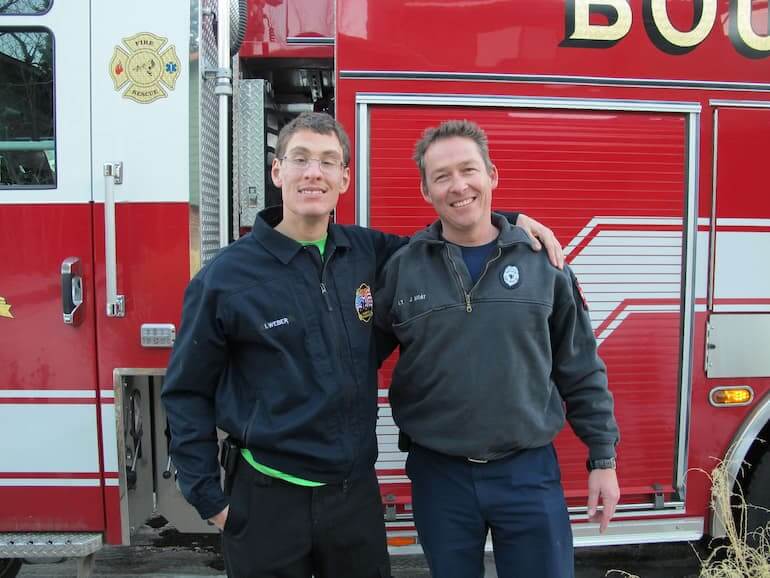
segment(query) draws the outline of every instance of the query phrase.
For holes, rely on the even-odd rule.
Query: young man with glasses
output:
[[[327,114],[304,113],[280,131],[271,178],[282,191],[283,206],[260,212],[252,232],[223,250],[193,278],[186,292],[182,322],[162,391],[171,431],[171,451],[183,495],[200,513],[223,531],[223,550],[228,573],[231,577],[334,578],[390,578],[381,500],[375,470],[378,354],[372,325],[373,284],[384,263],[407,239],[364,228],[330,223],[330,214],[350,183],[350,145],[343,128]],[[238,444],[237,467],[226,476],[224,493],[220,486],[216,426],[230,434]],[[558,258],[562,259],[559,246],[548,229],[520,215]]]

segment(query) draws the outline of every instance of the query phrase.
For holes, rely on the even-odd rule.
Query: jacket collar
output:
[[[498,246],[506,246],[521,243],[525,243],[531,246],[531,240],[527,234],[522,228],[513,225],[502,215],[493,212],[491,215],[492,222],[499,231],[498,242]],[[443,238],[441,221],[437,220],[425,229],[415,234],[412,238],[411,242],[423,242],[444,244],[448,242]]]
[[[302,244],[278,232],[274,228],[283,218],[282,206],[276,205],[265,209],[259,212],[254,223],[251,234],[257,242],[261,244],[264,248],[284,264],[288,264],[302,248]],[[326,251],[330,254],[332,248],[350,247],[350,241],[344,229],[337,225],[330,223],[328,230],[327,247]]]

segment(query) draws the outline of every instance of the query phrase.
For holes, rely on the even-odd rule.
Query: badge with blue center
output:
[[[502,283],[506,288],[513,289],[519,285],[520,281],[520,273],[518,267],[514,265],[508,265],[503,268],[500,274],[500,278]]]
[[[363,322],[369,322],[373,316],[373,298],[371,289],[367,284],[363,283],[357,288],[355,295],[355,308],[359,319]]]

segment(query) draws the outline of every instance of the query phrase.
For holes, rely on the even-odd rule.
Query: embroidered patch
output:
[[[577,276],[572,275],[573,285],[575,289],[576,289],[578,293],[583,306],[584,310],[589,310],[589,306],[583,291],[576,277]]]
[[[266,330],[272,329],[280,326],[289,324],[289,320],[286,316],[272,321],[269,321],[263,324],[263,328]]]
[[[373,316],[373,298],[371,288],[363,282],[356,291],[355,298],[355,306],[358,317],[362,322],[369,322]]]
[[[515,287],[519,284],[520,279],[520,275],[518,267],[514,265],[507,265],[503,270],[500,275],[501,280],[504,286],[511,289]]]

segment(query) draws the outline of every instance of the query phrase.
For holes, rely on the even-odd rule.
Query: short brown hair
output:
[[[477,146],[488,172],[491,172],[493,167],[489,153],[488,139],[485,131],[472,121],[466,120],[448,120],[443,122],[437,127],[429,127],[423,132],[422,136],[415,146],[413,158],[418,167],[423,185],[427,190],[427,182],[424,159],[429,146],[440,140],[456,137],[467,138],[473,141]]]
[[[277,158],[282,159],[285,154],[288,143],[292,136],[298,132],[305,130],[319,134],[326,135],[332,134],[336,136],[341,146],[343,154],[343,162],[346,167],[350,161],[350,141],[348,136],[342,125],[327,113],[313,112],[303,112],[287,124],[283,126],[279,133],[276,148],[276,154]]]

